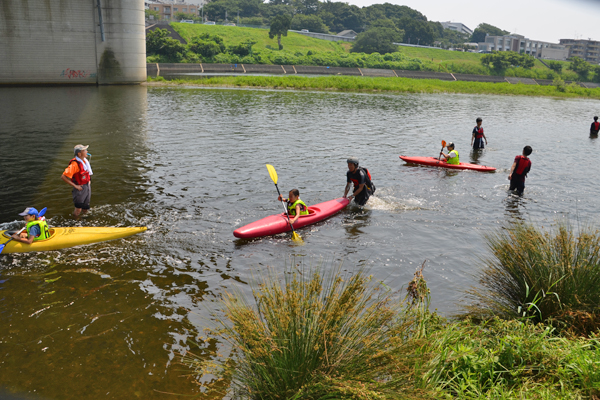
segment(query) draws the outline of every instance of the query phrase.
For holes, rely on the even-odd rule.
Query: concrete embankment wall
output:
[[[0,0],[0,85],[13,84],[105,84],[138,83],[146,80],[145,28],[144,17],[144,2],[139,0]]]
[[[273,65],[261,64],[257,65],[249,64],[221,64],[163,63],[147,63],[147,73],[150,77],[191,74],[286,74],[317,75],[335,75],[377,77],[398,77],[416,79],[434,79],[452,81],[464,81],[519,84],[536,85],[550,85],[554,83],[549,80],[495,76],[445,73],[428,71],[415,71],[360,68],[313,66]],[[598,83],[581,82],[577,84],[585,88],[596,88],[600,87]],[[567,84],[573,82],[567,80]]]

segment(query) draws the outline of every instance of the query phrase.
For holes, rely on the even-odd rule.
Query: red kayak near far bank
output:
[[[286,232],[291,231],[290,225],[285,213],[281,213],[272,215],[259,220],[237,229],[233,233],[235,237],[239,238],[248,239],[273,235]],[[294,225],[294,229],[298,229],[318,222],[328,218],[340,211],[348,205],[350,201],[346,198],[339,198],[308,207],[309,214],[300,216]]]
[[[433,157],[416,157],[400,156],[400,159],[408,163],[423,165],[446,168],[449,169],[468,170],[472,170],[484,172],[492,172],[496,170],[496,168],[483,165],[472,164],[468,163],[450,164],[443,160],[439,160]]]

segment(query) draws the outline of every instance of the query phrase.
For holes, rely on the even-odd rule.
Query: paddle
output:
[[[443,139],[441,142],[442,146],[442,148],[440,152],[440,153],[443,152],[444,147],[446,147],[446,143]],[[441,153],[438,158],[438,161],[442,160],[441,159]]]
[[[11,237],[8,241],[3,244],[0,245],[0,252],[1,254],[5,247],[5,246],[15,238]],[[38,217],[42,217],[45,213],[47,211],[47,207],[45,207],[38,213]],[[25,227],[20,230],[16,233],[19,235],[27,228]]]
[[[283,206],[288,219],[288,222],[292,230],[292,240],[296,242],[301,243],[303,242],[301,237],[296,233],[292,224],[291,223],[287,207],[282,198],[282,204]],[[281,196],[280,191],[279,191],[277,183],[278,181],[278,177],[275,169],[272,165],[266,164],[269,174],[275,185],[278,193],[281,198]]]

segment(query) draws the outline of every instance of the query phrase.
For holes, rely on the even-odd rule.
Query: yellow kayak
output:
[[[64,228],[56,227],[49,229],[51,236],[45,240],[35,241],[31,244],[24,243],[13,240],[8,243],[10,236],[6,231],[0,231],[0,245],[7,243],[1,254],[14,253],[23,253],[27,252],[57,250],[70,247],[112,240],[126,237],[146,231],[147,227],[128,227],[124,228],[108,227],[70,227]]]

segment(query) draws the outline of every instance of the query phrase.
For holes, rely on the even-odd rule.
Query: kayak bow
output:
[[[237,229],[233,233],[235,237],[239,238],[248,239],[273,235],[286,232],[291,231],[291,228],[285,213],[272,215],[264,218]],[[348,205],[350,201],[346,198],[339,198],[308,207],[309,215],[300,215],[293,227],[296,229],[319,222],[330,217],[340,211]]]

